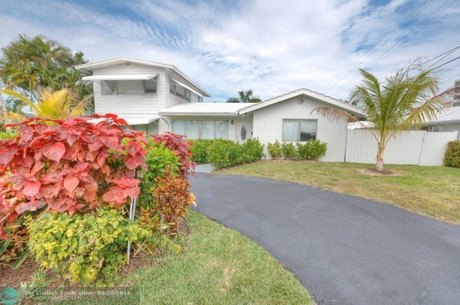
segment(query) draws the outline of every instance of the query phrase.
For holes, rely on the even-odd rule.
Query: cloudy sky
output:
[[[0,46],[5,46],[20,33],[30,36],[41,34],[57,40],[75,51],[83,51],[87,60],[94,61],[120,56],[137,58],[173,64],[210,92],[213,100],[225,100],[242,89],[252,88],[256,94],[265,99],[300,88],[306,88],[339,98],[347,98],[351,88],[359,82],[358,67],[363,68],[383,77],[419,58],[426,62],[425,67],[436,66],[460,56],[460,34],[460,7],[457,0],[278,0],[211,1],[175,0],[90,1],[0,0]],[[452,86],[454,79],[460,79],[460,60],[453,60],[438,72],[442,89]],[[439,56],[452,48],[452,52]]]

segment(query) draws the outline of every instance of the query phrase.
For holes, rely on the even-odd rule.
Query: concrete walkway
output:
[[[192,179],[193,191],[198,199],[197,210],[211,218],[239,231],[264,247],[296,275],[312,294],[317,304],[408,305],[451,305],[460,304],[460,227],[408,212],[393,206],[296,184],[260,178],[218,175],[200,173]]]

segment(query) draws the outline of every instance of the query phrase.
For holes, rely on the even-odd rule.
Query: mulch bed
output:
[[[12,266],[4,263],[0,264],[0,288],[7,287],[19,288],[22,283],[30,281],[33,274],[36,270],[39,270],[39,265],[30,258],[25,260],[23,264],[17,269],[13,270]],[[151,267],[160,263],[161,259],[155,256],[138,256],[131,259],[130,263],[122,268],[120,275],[123,278],[132,273],[140,269]],[[64,283],[59,276],[51,271],[46,271],[48,288],[55,288],[64,286],[74,288],[82,287],[80,284],[74,284]],[[122,286],[127,285],[124,282]]]
[[[0,266],[0,287],[19,287],[22,282],[27,282],[38,267],[37,263],[30,259],[26,259],[22,265],[17,269],[13,270],[12,266],[7,264],[1,263]]]
[[[402,176],[402,174],[400,172],[387,170],[379,171],[378,171],[374,168],[370,168],[366,169],[359,169],[358,171],[362,174],[372,176]]]

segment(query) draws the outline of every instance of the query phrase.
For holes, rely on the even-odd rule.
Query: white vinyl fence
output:
[[[384,159],[386,164],[401,164],[430,165],[434,166],[443,164],[443,158],[447,147],[447,143],[457,139],[457,132],[437,132],[415,131],[408,131],[399,134],[395,137],[389,140],[385,152]],[[377,142],[369,130],[363,130],[349,129],[347,135],[345,162],[366,163],[374,163],[377,151]]]

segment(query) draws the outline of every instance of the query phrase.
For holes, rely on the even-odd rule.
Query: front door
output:
[[[252,123],[250,122],[236,122],[236,137],[239,142],[244,142],[248,139],[252,139]]]

